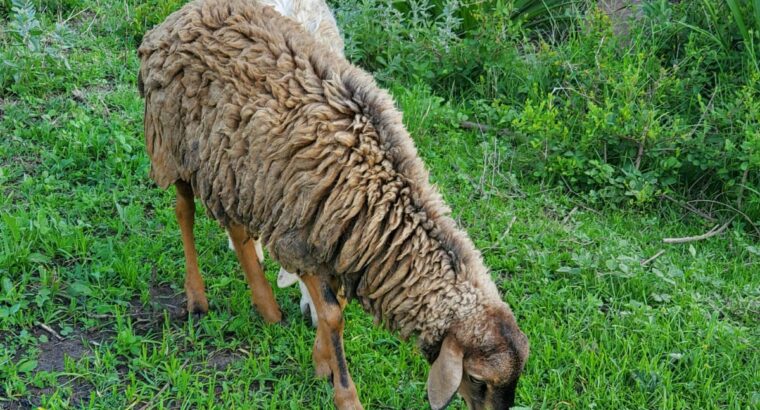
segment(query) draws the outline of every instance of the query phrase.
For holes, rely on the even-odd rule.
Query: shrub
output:
[[[643,2],[625,34],[614,34],[610,17],[598,9],[594,1],[556,2],[535,15],[521,14],[521,0],[484,2],[360,0],[357,4],[337,6],[339,23],[346,34],[348,57],[371,71],[386,85],[402,83],[410,87],[423,82],[438,95],[466,102],[465,113],[496,128],[509,128],[513,133],[503,141],[515,145],[523,176],[560,184],[594,202],[621,205],[648,206],[665,195],[691,199],[710,199],[740,207],[756,219],[760,217],[758,146],[758,77],[757,58],[760,42],[760,2],[711,1],[677,2],[654,0]]]
[[[424,82],[441,95],[464,97],[476,96],[494,98],[503,93],[513,93],[515,80],[522,77],[524,66],[517,57],[519,41],[526,32],[523,27],[530,27],[537,33],[556,26],[556,22],[565,19],[572,6],[582,4],[580,0],[514,0],[510,1],[462,2],[455,0],[414,0],[404,1],[382,0],[360,0],[354,3],[340,2],[334,4],[339,25],[345,34],[347,55],[352,61],[373,72],[380,82],[388,86],[394,83],[412,84]]]
[[[526,165],[539,177],[560,180],[573,190],[587,192],[590,199],[616,203],[646,204],[659,199],[662,194],[680,194],[687,198],[709,198],[741,205],[754,218],[760,217],[757,190],[750,188],[760,185],[758,155],[760,120],[760,72],[755,68],[751,44],[743,44],[738,32],[732,36],[715,28],[714,36],[706,30],[719,24],[717,19],[707,23],[699,20],[710,13],[697,13],[693,4],[675,5],[667,3],[666,14],[645,14],[629,38],[617,38],[610,29],[607,17],[598,11],[590,11],[567,41],[546,46],[552,51],[539,50],[536,56],[537,66],[557,67],[549,73],[551,89],[535,82],[532,86],[544,94],[527,99],[512,124],[515,130],[531,140],[531,144],[523,150]],[[714,46],[719,35],[735,39],[721,48]]]
[[[0,96],[13,93],[17,94],[23,90],[31,94],[39,93],[59,89],[64,83],[63,79],[71,69],[68,59],[67,52],[70,47],[72,34],[63,23],[54,24],[52,28],[38,20],[36,9],[30,1],[13,0],[9,22],[0,35],[0,43],[5,43],[4,51],[0,51]]]

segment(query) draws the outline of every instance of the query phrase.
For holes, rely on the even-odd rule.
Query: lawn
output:
[[[132,3],[113,0],[57,1],[26,16],[0,7],[0,124],[0,409],[125,408],[331,408],[333,391],[327,382],[314,378],[311,354],[314,332],[299,315],[297,287],[275,291],[287,323],[267,326],[250,305],[246,282],[221,228],[205,216],[196,220],[196,240],[211,307],[209,314],[199,320],[185,317],[183,288],[184,260],[174,209],[174,190],[161,191],[148,178],[149,163],[142,144],[143,103],[136,89],[136,41],[124,26],[136,12]],[[427,86],[388,82],[420,153],[455,217],[481,250],[494,279],[531,343],[531,354],[518,390],[517,405],[533,409],[757,409],[760,405],[760,246],[749,224],[733,224],[712,239],[667,245],[662,238],[693,236],[709,231],[716,223],[669,200],[643,208],[591,203],[565,186],[523,176],[516,147],[499,133],[462,128],[459,121],[473,113],[464,97],[438,96]],[[366,408],[418,409],[427,407],[425,384],[428,366],[413,343],[375,326],[356,303],[348,306],[345,347],[352,376]],[[268,258],[265,271],[273,282],[279,266]],[[26,37],[6,29],[28,27]],[[451,407],[466,408],[459,398]]]

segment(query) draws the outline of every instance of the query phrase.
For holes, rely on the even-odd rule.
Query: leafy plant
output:
[[[0,95],[12,92],[18,92],[27,87],[35,87],[36,79],[40,76],[65,76],[67,71],[71,70],[66,51],[71,47],[71,33],[63,23],[57,23],[51,28],[43,26],[37,17],[37,10],[29,0],[13,0],[11,19],[3,33],[8,46],[0,52]],[[52,81],[47,85],[54,84],[53,88],[60,87],[60,82]]]
[[[167,16],[181,7],[187,0],[137,0],[132,2],[132,14],[126,22],[123,28],[124,34],[132,40],[135,44],[139,44],[146,31],[163,21]]]
[[[351,60],[372,71],[381,82],[400,81],[408,84],[423,81],[440,94],[473,95],[492,97],[507,90],[506,83],[515,70],[510,65],[514,60],[510,54],[515,52],[516,41],[527,33],[526,28],[541,28],[575,16],[566,12],[585,2],[575,0],[515,0],[476,2],[461,2],[457,0],[420,0],[402,1],[380,0],[360,0],[356,2],[340,2],[335,4],[339,25],[343,31],[353,33],[345,38],[347,54]]]

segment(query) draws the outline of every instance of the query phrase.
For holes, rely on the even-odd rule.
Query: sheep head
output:
[[[484,312],[476,317],[471,317],[454,324],[449,330],[443,340],[439,354],[431,367],[428,379],[428,397],[432,410],[444,409],[458,390],[470,409],[508,409],[514,404],[515,392],[519,376],[527,359],[529,349],[528,340],[519,328],[509,307],[503,302],[496,306],[487,307]]]

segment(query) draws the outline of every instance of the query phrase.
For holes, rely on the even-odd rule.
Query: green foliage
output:
[[[760,185],[756,160],[760,102],[759,73],[734,49],[717,49],[706,41],[705,34],[684,23],[692,17],[693,10],[685,5],[681,8],[649,10],[627,38],[616,37],[610,30],[607,16],[593,11],[578,23],[578,30],[566,40],[537,53],[538,65],[557,67],[548,74],[551,89],[534,84],[544,95],[528,98],[512,123],[515,131],[532,140],[529,149],[524,150],[526,162],[535,164],[534,175],[544,178],[559,178],[572,189],[587,192],[591,199],[642,205],[656,201],[661,194],[679,193],[692,198],[723,196],[723,200],[742,202],[743,196],[751,196],[744,209],[757,220],[760,216],[755,193],[750,193],[743,187]]]
[[[133,14],[129,19],[123,30],[123,34],[134,41],[138,45],[145,32],[157,24],[163,21],[167,16],[181,7],[188,0],[133,0],[129,2],[133,9]]]
[[[28,89],[32,92],[40,92],[58,88],[71,68],[67,56],[67,51],[70,47],[71,41],[71,34],[67,27],[61,23],[55,24],[53,28],[44,26],[37,18],[37,10],[29,1],[13,0],[9,21],[0,35],[0,44],[4,45],[0,53],[0,96],[12,92],[17,93]],[[41,77],[47,77],[48,81],[37,81]]]
[[[637,18],[628,22],[629,30],[615,31],[610,17],[596,8],[594,2],[547,2],[545,7],[532,8],[519,1],[495,1],[491,2],[423,1],[395,2],[376,0],[363,0],[354,4],[337,6],[339,22],[347,33],[347,55],[359,64],[373,71],[382,83],[427,84],[436,94],[468,100],[467,114],[499,129],[510,128],[523,175],[562,185],[594,202],[647,206],[659,200],[663,194],[691,199],[718,199],[724,203],[739,205],[755,221],[760,220],[757,191],[746,188],[760,185],[760,169],[757,165],[758,92],[757,45],[759,32],[757,2],[707,1],[673,3],[666,0],[649,0],[631,11]]]
[[[515,44],[523,35],[525,26],[543,28],[568,17],[580,1],[513,1],[461,2],[457,0],[427,1],[358,0],[354,2],[341,2],[336,4],[336,13],[342,30],[354,34],[346,37],[346,53],[352,61],[373,72],[380,81],[387,84],[400,81],[407,84],[423,81],[428,84],[439,94],[447,95],[495,97],[502,93],[516,94],[513,87],[516,77],[524,73]]]

